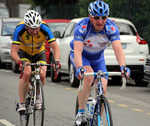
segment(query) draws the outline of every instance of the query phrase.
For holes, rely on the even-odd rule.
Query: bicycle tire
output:
[[[42,103],[41,109],[37,109],[36,107],[36,103],[34,103],[33,112],[33,126],[43,126],[44,124],[44,108],[45,110],[44,105],[44,96],[43,85],[41,81],[42,80],[37,80],[36,83],[36,85],[39,85],[40,95]],[[36,91],[35,94],[36,96]]]
[[[99,100],[100,110],[100,114],[97,113],[97,110],[95,111],[93,119],[94,119],[98,122],[92,124],[94,125],[91,126],[98,126],[96,125],[100,123],[100,126],[102,125],[103,126],[113,126],[113,122],[111,110],[110,105],[106,97],[107,96],[101,95]],[[100,118],[101,116],[101,120],[100,122]],[[97,106],[96,109],[98,108]]]
[[[29,122],[30,114],[31,114],[29,108],[30,110],[29,106],[31,102],[31,94],[30,93],[31,89],[30,91],[29,89],[28,94],[25,101],[26,111],[24,112],[19,112],[20,118],[20,125],[23,126],[28,126]],[[17,107],[19,107],[19,103],[18,102]]]
[[[75,113],[75,117],[77,115],[79,106],[78,99],[78,98],[77,96],[76,100]]]
[[[28,126],[30,114],[26,113],[22,114],[20,112],[20,125],[23,126]]]

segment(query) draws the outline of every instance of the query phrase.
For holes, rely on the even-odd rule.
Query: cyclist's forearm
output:
[[[76,52],[74,54],[75,65],[77,69],[81,66],[83,65],[82,62],[82,58],[80,53]]]
[[[125,66],[125,57],[123,51],[120,51],[120,53],[117,53],[116,56],[118,62],[120,67],[123,66]]]
[[[58,45],[56,41],[54,43],[53,41],[50,45],[51,49],[52,48],[54,52],[54,58],[55,60],[59,60],[60,58],[60,50]]]
[[[11,50],[11,56],[13,60],[17,63],[19,63],[17,62],[21,59],[20,58],[18,54],[18,52],[19,48],[16,46],[12,45]]]
[[[125,57],[121,44],[120,40],[115,40],[117,41],[112,42],[112,44],[116,58],[120,66],[121,68],[121,66],[125,66]]]
[[[77,70],[79,68],[77,67],[83,66],[82,61],[82,55],[83,47],[83,43],[80,41],[74,41],[74,59]]]
[[[55,49],[54,52],[54,57],[55,61],[60,59],[60,52],[59,48],[57,49]]]

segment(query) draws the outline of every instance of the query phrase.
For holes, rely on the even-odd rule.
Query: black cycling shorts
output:
[[[30,63],[34,63],[39,62],[47,64],[46,56],[45,51],[45,50],[41,52],[38,54],[32,56],[21,50],[20,51],[19,49],[18,54],[21,60],[26,60],[30,62]]]

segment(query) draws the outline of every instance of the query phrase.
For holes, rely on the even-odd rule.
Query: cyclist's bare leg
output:
[[[44,87],[46,79],[45,77],[46,77],[47,66],[41,66],[40,69],[40,78]],[[37,94],[39,95],[40,93],[38,92],[40,92],[38,88]]]
[[[107,88],[108,80],[104,78],[101,78],[101,79],[103,86],[103,91],[106,97],[106,92]]]
[[[88,98],[90,94],[90,88],[92,83],[94,79],[94,77],[92,76],[88,76],[90,77],[84,77],[84,82],[83,80],[84,84],[83,82],[83,88],[81,92],[78,92],[78,99],[79,105],[79,109],[84,109]],[[87,73],[89,72],[93,72],[93,69],[89,66],[84,66],[84,70],[85,68]]]
[[[47,66],[41,66],[40,69],[40,78],[44,86],[46,80],[45,76],[46,78]]]
[[[25,101],[26,96],[28,89],[29,85],[28,87],[29,83],[29,81],[31,73],[31,67],[30,66],[26,66],[24,70],[24,73],[22,77],[19,82],[19,89],[18,87],[19,91],[19,101],[20,103],[24,103]]]

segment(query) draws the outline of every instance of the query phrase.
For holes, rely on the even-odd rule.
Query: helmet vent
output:
[[[99,1],[99,6],[102,7],[101,1],[100,3]]]
[[[25,16],[29,18],[29,16],[27,15]]]
[[[104,3],[104,11],[106,7]]]
[[[107,12],[106,10],[104,14],[107,14],[108,13],[108,9]]]
[[[95,3],[95,8],[97,11],[98,8],[96,4]]]
[[[33,17],[33,22],[35,22],[35,17]]]
[[[93,10],[95,14],[99,14],[94,10]]]
[[[104,9],[100,9],[100,13],[102,14],[103,10]]]
[[[31,20],[30,21],[29,19],[30,24],[34,25],[33,24]]]
[[[40,23],[39,22],[39,20],[37,20],[36,24]]]
[[[32,17],[32,16],[29,12],[29,16]]]

